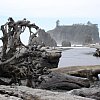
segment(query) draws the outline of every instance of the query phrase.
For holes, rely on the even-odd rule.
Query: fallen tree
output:
[[[38,42],[36,40],[38,32],[41,31],[38,26],[32,23],[24,18],[23,20],[16,21],[11,17],[10,17],[7,22],[3,25],[1,25],[1,30],[3,34],[3,37],[1,39],[3,44],[2,49],[0,56],[0,77],[11,78],[11,81],[8,83],[4,83],[7,84],[17,83],[21,84],[21,80],[26,79],[27,79],[27,85],[31,87],[33,87],[32,82],[33,81],[35,82],[35,86],[37,84],[39,80],[38,78],[42,75],[47,74],[49,73],[48,69],[54,67],[58,64],[59,60],[59,59],[61,56],[61,52],[51,52],[53,53],[48,52],[45,50],[41,49],[42,47],[42,45],[38,44]],[[20,35],[24,32],[27,27],[29,30],[30,35],[29,39],[28,44],[27,46],[22,43],[20,37]],[[36,29],[36,31],[35,33],[31,30]],[[1,79],[1,84],[3,83]]]
[[[99,79],[98,74],[100,74],[100,67],[98,64],[97,66],[95,65],[93,66],[74,66],[61,68],[57,68],[51,69],[51,71],[60,73],[64,73],[70,75],[80,77],[87,78],[91,81],[98,81]]]
[[[76,89],[84,87],[89,87],[90,85],[90,83],[88,79],[86,78],[77,77],[65,74],[61,73],[51,72],[51,73],[45,76],[44,75],[44,80],[39,86],[39,88],[45,89],[49,89],[64,90],[69,90]]]

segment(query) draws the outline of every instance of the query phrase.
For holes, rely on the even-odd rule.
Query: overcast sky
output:
[[[14,16],[20,16],[25,17],[23,16],[29,17],[33,17],[31,16],[38,17],[78,17],[99,18],[100,16],[99,9],[100,11],[100,0],[0,0],[0,9],[1,15]]]
[[[83,20],[84,19],[90,19],[92,21],[91,19],[93,19],[93,22],[99,20],[100,18],[100,11],[99,13],[100,7],[100,0],[0,0],[0,16],[4,17],[3,18],[11,16],[14,17],[24,18],[22,17],[31,18],[36,18],[41,21],[42,18],[44,21],[44,18],[48,19],[52,18],[66,20],[64,19],[68,20],[70,19],[70,21],[68,21],[68,23],[71,22],[73,23],[74,21],[74,19],[78,19],[78,18]],[[48,20],[47,24],[49,22]],[[79,23],[78,21],[77,23]]]
[[[0,21],[0,25],[6,22],[8,17],[10,17],[10,16],[16,19],[16,20],[19,19],[19,20],[25,18],[26,18],[33,21],[40,26],[40,27],[45,29],[46,30],[51,29],[56,26],[55,25],[56,20],[60,19],[60,24],[64,24],[64,25],[76,23],[87,23],[87,21],[89,21],[95,24],[95,23],[99,25],[100,28],[100,0],[0,0],[0,17],[1,15]]]

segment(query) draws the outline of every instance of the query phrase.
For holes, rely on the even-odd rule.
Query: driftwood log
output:
[[[98,81],[99,79],[98,74],[100,74],[100,66],[99,65],[97,66],[74,66],[70,67],[60,68],[51,69],[51,71],[55,72],[64,73],[75,76],[80,77],[87,78],[91,81]]]
[[[79,96],[83,97],[92,98],[90,99],[100,100],[100,87],[94,87],[92,88],[88,88],[76,89],[69,91],[70,94]],[[100,84],[100,83],[99,82],[99,84]]]
[[[46,89],[56,89],[60,90],[58,89],[63,90],[69,90],[85,87],[89,87],[90,85],[89,80],[86,78],[82,78],[69,75],[65,74],[58,73],[52,72],[51,73],[43,77],[44,79],[44,80],[39,86],[39,88]]]
[[[95,99],[91,99],[78,96],[72,95],[66,92],[49,91],[47,90],[39,89],[35,89],[29,88],[25,86],[17,86],[13,87],[2,85],[0,87],[0,99],[3,100],[93,100]]]
[[[77,77],[65,74],[58,73],[52,72],[46,75],[42,75],[37,78],[38,79],[34,79],[32,78],[28,79],[29,80],[27,84],[27,79],[27,77],[25,80],[25,78],[21,80],[21,85],[27,86],[35,88],[45,89],[52,90],[66,90],[79,89],[83,87],[88,87],[86,88],[90,87],[90,83],[88,79],[86,78]],[[1,78],[0,80],[0,84],[3,85],[11,85],[8,83],[12,80],[9,78],[9,79],[7,78],[3,79],[5,78]],[[8,81],[5,81],[6,80]]]

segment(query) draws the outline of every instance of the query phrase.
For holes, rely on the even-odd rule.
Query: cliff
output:
[[[85,42],[88,43],[88,42],[93,43],[99,42],[99,35],[98,28],[97,24],[89,24],[85,25],[79,24],[75,24],[73,25],[68,25],[70,26],[62,25],[57,25],[56,28],[53,29],[48,31],[48,32],[55,41],[56,39],[57,44],[60,44],[64,41],[71,41],[69,42],[76,44],[74,43],[79,44],[84,44]]]

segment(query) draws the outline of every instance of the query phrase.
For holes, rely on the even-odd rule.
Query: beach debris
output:
[[[3,25],[1,25],[1,30],[3,34],[2,38],[0,38],[1,39],[3,44],[0,56],[0,76],[2,77],[11,78],[11,81],[7,84],[19,83],[20,86],[21,84],[21,80],[23,79],[27,79],[27,83],[26,85],[30,87],[35,87],[37,86],[37,84],[41,83],[42,80],[40,80],[41,75],[48,74],[50,71],[47,70],[55,63],[57,64],[59,61],[60,56],[61,58],[61,53],[60,51],[58,56],[58,52],[56,53],[55,51],[55,56],[52,55],[52,53],[48,52],[44,49],[40,49],[44,46],[39,44],[34,40],[36,40],[38,32],[42,30],[34,23],[31,23],[30,21],[25,18],[21,20],[17,21],[16,21],[11,17],[9,17],[7,22]],[[29,30],[30,37],[29,38],[28,45],[26,45],[21,42],[20,35],[24,32],[27,27]],[[50,60],[57,60],[52,63],[51,62]],[[31,31],[34,29],[37,31],[35,32]],[[33,86],[32,82],[34,82],[34,86]]]

